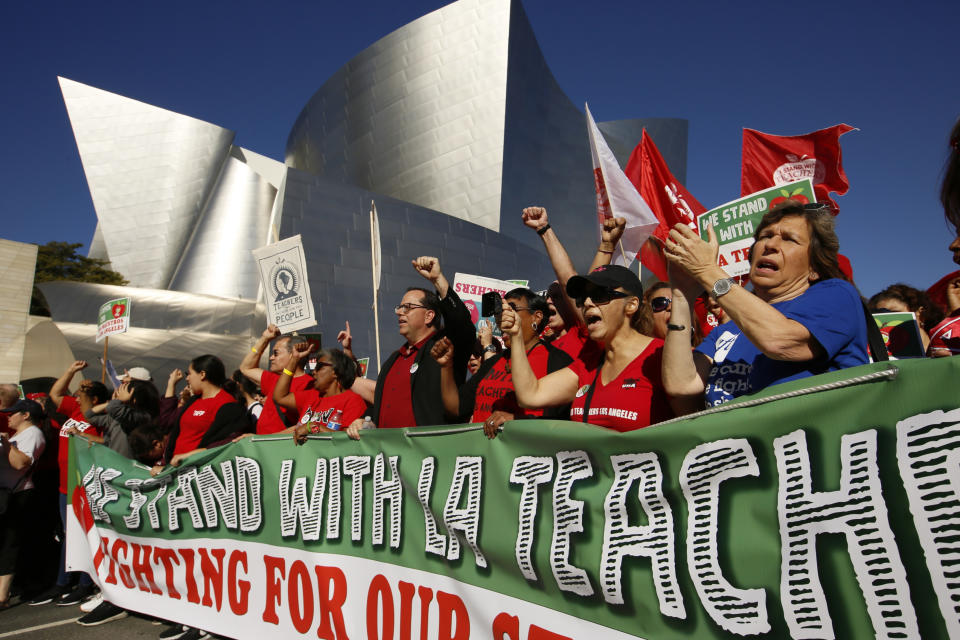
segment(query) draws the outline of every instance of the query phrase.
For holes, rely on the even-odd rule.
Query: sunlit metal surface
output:
[[[558,85],[544,59],[521,3],[514,0],[461,0],[433,12],[384,37],[354,57],[317,91],[301,112],[287,140],[286,161],[290,166],[449,214],[536,246],[538,239],[523,231],[519,218],[522,207],[540,203],[548,207],[556,229],[578,265],[590,264],[596,230],[591,165],[583,111],[573,104]],[[670,130],[669,138],[683,137],[683,146],[668,144],[668,163],[684,172],[686,121],[657,119],[604,123],[600,126],[624,166],[646,123]]]
[[[226,159],[223,169],[171,284],[170,289],[225,297],[256,298],[259,278],[251,251],[266,244],[270,213],[277,190],[267,181],[241,161],[231,156]]]
[[[19,380],[24,348],[38,249],[36,245],[4,239],[0,239],[0,320],[0,383],[11,383]]]
[[[450,280],[457,271],[507,279],[526,278],[535,289],[545,288],[554,277],[538,237],[520,222],[523,206],[546,205],[552,224],[580,271],[587,268],[596,248],[597,228],[591,165],[583,111],[565,95],[546,64],[520,0],[459,0],[392,32],[356,56],[323,85],[302,110],[287,139],[286,165],[232,145],[232,131],[64,79],[60,80],[100,223],[90,250],[142,288],[88,289],[62,284],[43,285],[58,324],[75,325],[64,333],[84,354],[98,306],[113,295],[134,297],[133,337],[143,349],[166,348],[168,341],[153,332],[172,331],[188,346],[175,356],[182,360],[198,343],[187,335],[208,336],[211,353],[221,344],[210,336],[257,336],[265,323],[262,309],[254,306],[258,282],[250,250],[280,238],[302,234],[318,323],[328,343],[349,319],[359,356],[374,354],[368,215],[371,198],[376,200],[380,216],[384,265],[380,325],[385,354],[399,342],[392,308],[407,286],[424,284],[409,266],[411,257],[437,255]],[[683,120],[655,118],[598,123],[622,166],[647,126],[677,178],[685,177],[687,125]],[[232,343],[222,344],[233,359]]]
[[[263,318],[264,310],[252,300],[231,299],[173,291],[73,282],[46,282],[37,284],[48,301],[53,321],[87,324],[95,323],[100,305],[109,300],[120,297],[132,297],[131,326],[163,330],[194,329],[205,333],[243,335],[259,334],[263,329],[256,317]]]
[[[233,131],[60,77],[61,88],[111,264],[135,286],[167,287],[207,197],[217,178],[234,136]]]

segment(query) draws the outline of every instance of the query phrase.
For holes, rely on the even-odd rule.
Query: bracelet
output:
[[[551,229],[551,225],[549,223],[538,229],[537,228],[536,232],[539,236],[543,236],[546,232],[547,230]]]
[[[685,331],[686,327],[683,325],[679,325],[671,323],[667,323],[667,329],[673,331]]]
[[[284,374],[292,377],[294,376],[294,372],[291,371],[285,368],[284,367],[283,372]]]
[[[611,255],[615,252],[613,250],[609,251],[601,249],[598,248],[598,253],[602,253]]]
[[[258,351],[256,347],[251,347],[251,352],[256,353],[258,353]]]

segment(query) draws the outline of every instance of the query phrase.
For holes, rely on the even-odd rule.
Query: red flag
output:
[[[830,191],[841,195],[847,192],[849,184],[842,166],[839,137],[855,128],[845,124],[838,125],[799,136],[776,136],[745,128],[743,132],[741,194],[746,195],[765,189],[805,178],[812,178],[818,202],[831,202],[835,216],[839,209],[837,205],[829,196]]]
[[[650,270],[661,280],[667,281],[666,261],[663,256],[662,248],[670,230],[677,223],[686,224],[697,231],[696,216],[707,211],[672,174],[652,139],[644,128],[641,141],[633,151],[626,168],[625,173],[655,214],[660,223],[643,246],[640,253],[641,263]]]

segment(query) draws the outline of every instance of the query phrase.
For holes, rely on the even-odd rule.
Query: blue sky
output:
[[[575,104],[589,103],[598,121],[650,116],[687,118],[690,123],[686,187],[708,208],[738,197],[742,126],[787,136],[845,122],[861,129],[842,137],[844,163],[852,188],[839,201],[838,232],[862,292],[868,295],[898,280],[923,288],[955,268],[945,247],[951,240],[937,198],[949,130],[960,113],[960,79],[954,51],[960,11],[959,2],[658,3],[524,1],[524,5],[549,66]],[[320,2],[46,2],[4,3],[0,11],[0,51],[2,55],[0,113],[4,238],[39,243],[54,240],[89,243],[96,219],[57,81],[59,75],[236,130],[236,144],[281,160],[287,134],[302,106],[321,84],[356,53],[393,30],[446,3],[429,1],[342,3]]]

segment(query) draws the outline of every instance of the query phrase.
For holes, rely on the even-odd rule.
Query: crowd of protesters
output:
[[[290,438],[303,445],[312,434],[342,430],[356,440],[367,430],[461,423],[482,424],[485,436],[493,438],[512,421],[535,418],[568,419],[624,433],[734,400],[784,382],[886,358],[871,312],[915,312],[924,352],[932,357],[960,354],[960,276],[947,278],[928,293],[898,282],[864,300],[838,256],[840,247],[828,205],[787,200],[770,209],[755,230],[747,287],[717,266],[718,245],[711,228],[706,241],[682,224],[672,229],[663,247],[670,278],[644,289],[635,271],[610,263],[625,226],[624,219],[612,218],[602,224],[600,245],[587,273],[578,275],[542,207],[523,209],[523,223],[541,239],[557,278],[542,294],[521,286],[506,293],[493,313],[501,339],[488,319],[474,325],[469,311],[449,283],[436,257],[413,257],[412,268],[424,281],[408,289],[394,308],[401,344],[384,362],[375,381],[359,375],[348,323],[336,338],[341,347],[315,351],[308,339],[268,326],[230,377],[224,361],[204,353],[169,375],[162,396],[146,368],[129,368],[115,390],[91,379],[72,384],[87,362],[73,362],[45,393],[20,399],[15,385],[0,385],[0,606],[8,608],[16,569],[37,566],[36,549],[23,556],[37,509],[46,504],[39,491],[44,459],[57,459],[60,526],[66,527],[68,443],[71,436],[98,443],[161,474],[204,450],[249,437]],[[93,626],[128,615],[123,609],[103,600],[89,575],[67,573],[61,544],[58,573],[48,589],[24,580],[20,588],[30,604],[80,605],[85,614],[78,622]],[[951,134],[951,153],[941,194],[945,214],[957,237],[948,246],[960,265],[960,121]],[[171,623],[159,637],[195,640],[206,632]]]

